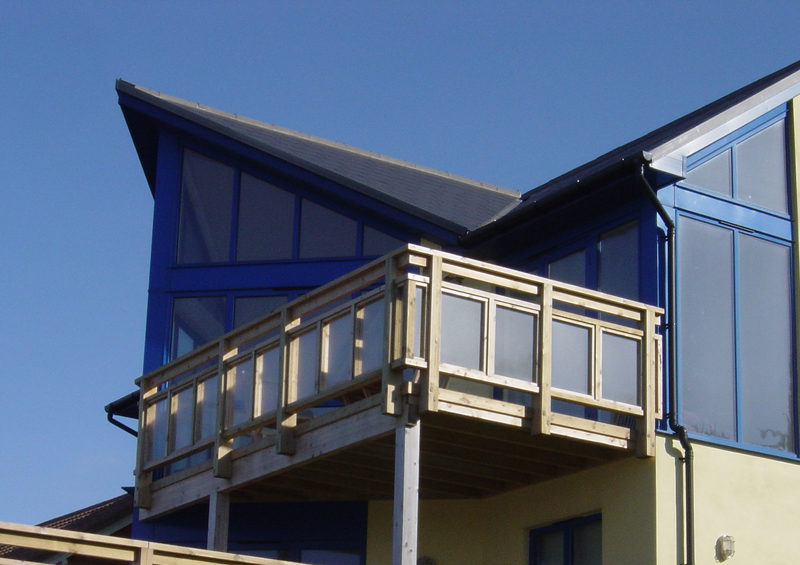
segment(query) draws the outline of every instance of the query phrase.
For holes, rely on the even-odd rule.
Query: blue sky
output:
[[[49,2],[0,0],[0,313],[0,520],[34,524],[119,494],[121,486],[131,485],[135,439],[106,423],[103,405],[133,390],[133,380],[141,374],[152,201],[115,97],[116,78],[239,114],[476,179],[524,191],[799,59],[800,2],[509,2],[369,2],[365,1],[225,2]]]

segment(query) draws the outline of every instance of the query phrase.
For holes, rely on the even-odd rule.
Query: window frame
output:
[[[603,548],[602,537],[602,513],[596,513],[588,515],[561,521],[541,527],[536,528],[529,530],[529,565],[539,565],[536,560],[536,545],[535,540],[537,536],[554,532],[560,531],[564,533],[563,546],[564,565],[572,565],[572,545],[573,531],[576,527],[597,522],[601,522],[601,557]]]

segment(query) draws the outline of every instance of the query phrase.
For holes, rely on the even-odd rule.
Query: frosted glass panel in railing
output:
[[[590,370],[590,345],[591,333],[590,328],[555,320],[552,327],[552,387],[583,394],[590,394],[589,380]]]
[[[253,375],[252,364],[249,358],[247,360],[236,365],[228,369],[227,375],[232,404],[231,425],[237,425],[250,420],[252,418],[253,396]]]
[[[167,399],[165,398],[151,405],[148,410],[148,420],[150,424],[150,446],[149,459],[156,459],[166,455],[166,439],[168,410]]]
[[[325,332],[327,344],[327,352],[325,362],[327,366],[323,368],[324,377],[320,383],[320,388],[326,388],[350,380],[352,375],[353,325],[352,315],[348,314],[335,319],[325,325]]]
[[[257,405],[260,409],[258,415],[264,414],[277,409],[279,369],[279,347],[273,347],[256,357],[256,380],[259,384],[260,396]]]
[[[172,431],[172,449],[177,450],[187,446],[193,442],[192,433],[192,429],[194,417],[194,392],[193,388],[187,388],[178,393],[173,395],[172,400],[173,404]]]
[[[477,370],[481,370],[483,326],[483,303],[478,301],[443,293],[441,305],[441,329],[440,362]]]
[[[495,374],[532,382],[535,364],[536,348],[536,314],[520,311],[502,307],[496,307],[495,344]]]
[[[602,398],[634,405],[638,405],[638,391],[637,387],[639,368],[639,341],[604,331],[602,338]]]
[[[301,399],[315,394],[316,390],[317,372],[319,356],[319,349],[318,330],[315,328],[299,336],[294,341],[293,346],[297,348],[297,399]]]
[[[217,391],[217,377],[213,376],[198,384],[198,398],[197,403],[199,428],[198,439],[202,439],[211,436],[214,432],[216,417]]]
[[[360,310],[359,335],[357,346],[361,360],[361,374],[383,367],[384,318],[384,300],[377,300],[365,306]]]

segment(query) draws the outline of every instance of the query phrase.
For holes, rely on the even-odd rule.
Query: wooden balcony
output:
[[[398,478],[411,457],[419,473],[419,498],[484,497],[624,457],[653,455],[660,398],[660,310],[647,305],[410,244],[138,379],[141,392],[135,502],[144,520],[222,493],[237,501],[356,499],[397,499]]]

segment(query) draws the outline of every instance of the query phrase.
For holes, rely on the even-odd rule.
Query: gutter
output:
[[[643,152],[643,162],[640,166],[639,175],[645,193],[650,199],[659,215],[667,227],[668,261],[667,265],[668,293],[667,304],[668,320],[666,326],[668,330],[668,382],[669,390],[668,425],[678,439],[684,451],[684,457],[681,459],[685,466],[684,506],[685,512],[684,536],[685,542],[685,565],[695,565],[694,546],[694,498],[693,469],[694,453],[685,427],[677,422],[677,382],[676,378],[677,356],[677,332],[676,257],[675,226],[674,222],[660,201],[645,175],[645,169],[652,157],[649,153]]]
[[[137,390],[106,405],[104,409],[107,414],[107,418],[108,422],[117,427],[138,438],[138,432],[132,428],[115,419],[114,416],[124,416],[126,411],[130,411],[130,409],[138,404],[140,392]]]

